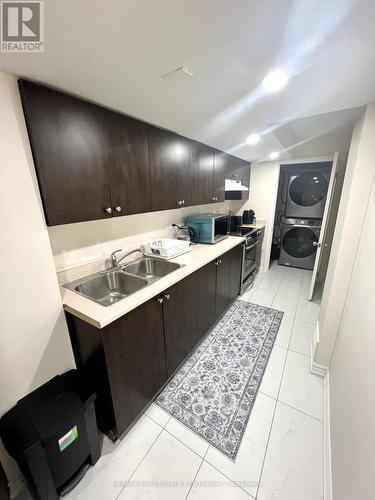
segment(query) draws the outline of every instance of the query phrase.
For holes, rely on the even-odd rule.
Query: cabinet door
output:
[[[229,251],[227,253],[221,256],[217,260],[216,290],[216,318],[220,317],[231,303],[230,287],[231,267],[231,257]]]
[[[166,380],[165,350],[164,339],[162,307],[156,299],[151,299],[102,330],[102,335],[111,389],[118,436],[126,429],[158,391]]]
[[[242,255],[242,245],[238,245],[228,252],[230,259],[231,263],[230,282],[230,297],[232,301],[236,299],[240,292],[241,282]]]
[[[150,172],[148,149],[148,126],[141,122],[117,113],[106,111],[106,120],[108,139],[108,166],[113,213],[116,216],[148,212],[152,210],[151,201]]]
[[[150,164],[152,195],[152,209],[155,211],[176,208],[183,205],[183,200],[185,205],[193,204],[193,198],[196,187],[197,179],[192,159],[192,149],[190,141],[179,136],[172,132],[154,127],[149,127],[149,144]]]
[[[111,217],[112,213],[107,213],[105,209],[112,209],[106,163],[106,137],[103,122],[103,109],[95,105],[34,83],[20,80],[19,84],[23,106],[47,223],[49,226]]]
[[[193,348],[199,339],[197,324],[197,305],[196,282],[196,274],[193,273],[167,290],[163,293],[164,301],[163,305],[167,370],[168,376],[172,374]]]
[[[210,329],[215,322],[216,318],[215,308],[216,302],[216,268],[215,261],[214,261],[199,269],[196,273],[197,279],[197,324],[198,334],[200,338]]]
[[[226,179],[227,178],[241,181],[242,185],[243,185],[249,188],[250,184],[250,164],[242,159],[229,155],[227,155],[227,164],[228,166]],[[239,192],[233,191],[226,193],[226,199],[230,199],[247,200],[249,197],[249,191],[241,191]]]
[[[214,197],[216,202],[220,202],[225,201],[225,179],[228,175],[229,169],[229,157],[227,154],[220,151],[215,151],[214,156]]]
[[[196,150],[198,165],[198,183],[196,204],[208,204],[212,203],[214,195],[214,153],[213,149],[205,145],[197,143]]]

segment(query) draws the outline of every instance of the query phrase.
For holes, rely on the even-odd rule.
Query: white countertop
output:
[[[213,245],[207,245],[201,244],[193,245],[190,252],[170,260],[185,265],[175,271],[118,302],[108,307],[103,306],[72,291],[62,287],[61,290],[63,305],[65,310],[74,315],[98,328],[102,328],[149,300],[206,264],[235,247],[242,242],[245,238],[234,236],[230,236],[224,240]]]

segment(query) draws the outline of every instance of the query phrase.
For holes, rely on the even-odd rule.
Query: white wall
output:
[[[371,104],[366,109],[355,126],[347,165],[344,183],[328,267],[322,299],[319,320],[318,319],[320,337],[318,346],[315,346],[315,360],[319,365],[328,366],[330,361],[342,317],[359,241],[363,227],[364,219],[375,171],[374,159],[375,155],[374,143],[375,131],[375,104]]]
[[[264,272],[268,269],[270,250],[271,249],[275,208],[277,195],[279,172],[279,163],[275,162],[252,163],[251,171],[249,199],[240,210],[241,215],[243,210],[252,209],[254,210],[258,221],[264,221],[266,226],[264,239],[262,247],[261,263],[260,272]]]
[[[57,271],[68,269],[83,264],[108,258],[111,252],[118,249],[129,250],[136,248],[146,241],[155,237],[173,237],[172,223],[183,224],[185,217],[190,214],[210,212],[228,213],[231,209],[235,214],[241,202],[228,201],[221,203],[157,212],[120,217],[98,221],[94,221],[58,226],[48,228],[52,249],[54,256]]]
[[[16,80],[12,77],[0,73],[0,203],[1,231],[0,260],[2,264],[0,284],[0,415],[10,408],[20,398],[55,375],[74,366],[70,343],[63,312],[49,239],[43,216]]]
[[[373,500],[375,496],[375,428],[374,424],[375,406],[375,333],[374,325],[375,295],[374,289],[375,277],[374,255],[375,241],[375,185],[373,179],[369,202],[362,200],[367,209],[363,222],[363,229],[360,236],[358,249],[347,295],[333,358],[330,367],[330,389],[331,441],[333,500]],[[375,137],[375,115],[371,126],[372,138]],[[372,158],[375,158],[375,144],[372,140]],[[375,171],[375,166],[372,159],[372,170]]]

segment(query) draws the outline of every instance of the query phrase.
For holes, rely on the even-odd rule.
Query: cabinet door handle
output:
[[[219,261],[215,261],[215,266],[218,266],[219,265]]]
[[[116,206],[115,209],[116,212],[121,212],[122,211],[122,207],[120,206]]]
[[[185,200],[182,200],[182,205],[186,204],[185,203]]]
[[[222,262],[221,258],[218,262],[220,265]]]
[[[181,201],[177,201],[177,205],[180,206],[183,204],[182,201],[181,199]]]
[[[105,212],[109,214],[113,213],[112,212],[112,208],[110,207],[106,208],[105,207]]]
[[[162,297],[158,297],[157,300],[161,305],[163,302],[163,298]]]
[[[165,294],[164,297],[167,301],[168,300],[170,299],[170,294]]]

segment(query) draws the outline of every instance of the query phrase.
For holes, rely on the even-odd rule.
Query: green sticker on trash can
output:
[[[78,437],[78,433],[77,426],[74,426],[71,430],[58,440],[59,447],[61,452],[65,449]]]

